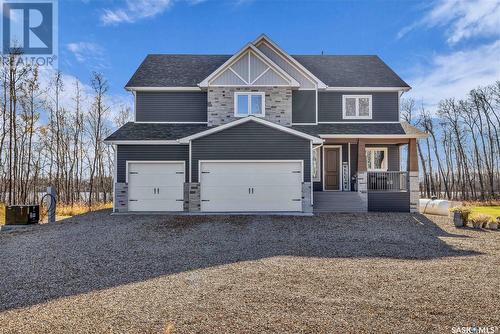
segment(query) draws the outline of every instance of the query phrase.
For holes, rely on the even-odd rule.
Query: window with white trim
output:
[[[388,156],[388,152],[387,148],[366,148],[366,152],[367,170],[370,171],[388,171],[388,162],[387,164]]]
[[[343,95],[343,119],[372,119],[372,95]]]
[[[234,113],[236,117],[243,117],[251,115],[262,117],[265,115],[265,92],[236,92],[234,98]]]
[[[313,149],[312,154],[313,159],[312,164],[312,175],[313,181],[321,181],[321,169],[320,171],[321,166],[320,159],[321,150],[318,146],[318,148]]]

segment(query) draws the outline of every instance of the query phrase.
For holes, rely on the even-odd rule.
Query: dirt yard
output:
[[[82,333],[97,332],[120,333],[259,333],[263,332],[316,333],[402,333],[450,333],[459,326],[495,326],[500,331],[500,231],[456,229],[447,220],[407,214],[325,214],[314,217],[249,216],[245,217],[204,216],[110,216],[108,211],[100,211],[68,219],[54,226],[39,226],[25,232],[0,233],[0,333]]]

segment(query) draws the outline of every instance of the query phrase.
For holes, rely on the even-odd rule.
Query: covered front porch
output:
[[[414,212],[418,210],[418,167],[416,138],[405,137],[393,138],[360,137],[356,138],[325,138],[325,143],[313,147],[313,212],[358,212],[377,211]]]

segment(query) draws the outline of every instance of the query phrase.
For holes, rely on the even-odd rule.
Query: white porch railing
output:
[[[368,191],[376,191],[399,192],[403,192],[408,191],[408,172],[402,171],[380,171],[374,172],[372,171],[367,173],[367,187]]]

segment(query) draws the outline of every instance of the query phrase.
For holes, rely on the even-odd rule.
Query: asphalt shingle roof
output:
[[[140,123],[128,122],[105,139],[105,141],[144,140],[174,140],[188,136],[208,129],[207,125],[203,124],[177,124],[155,123]]]
[[[349,56],[327,55],[299,55],[301,56],[292,56],[313,74],[329,86],[334,87],[409,87],[409,85],[405,82],[377,56]],[[146,57],[125,87],[195,87],[232,56],[230,55],[163,55],[153,54]]]
[[[155,123],[139,123],[129,122],[105,139],[105,141],[167,140],[176,140],[182,138],[210,129],[206,124],[177,124]],[[403,135],[407,134],[419,136],[425,133],[413,126],[405,122],[399,123],[361,123],[357,124],[353,123],[344,123],[291,126],[294,129],[310,135],[317,136],[321,134],[371,135]]]
[[[319,136],[321,134],[331,134],[360,135],[402,135],[407,134],[400,123],[376,123],[372,124],[368,123],[361,123],[357,124],[353,123],[336,123],[334,124],[320,124],[311,126],[309,125],[292,126],[293,129],[315,136]]]

